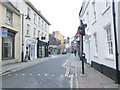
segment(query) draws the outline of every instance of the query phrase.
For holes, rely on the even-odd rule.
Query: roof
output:
[[[49,24],[47,25],[51,25],[49,21],[40,13],[41,12],[37,10],[32,3],[28,0],[24,0],[26,4],[34,10],[45,22]]]

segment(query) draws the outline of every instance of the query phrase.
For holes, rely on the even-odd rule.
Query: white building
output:
[[[49,27],[50,23],[47,20],[41,13],[41,12],[36,9],[32,4],[32,3],[29,2],[29,0],[22,0],[16,1],[14,0],[14,2],[11,1],[15,7],[16,7],[20,10],[20,14],[21,13],[24,17],[22,22],[22,15],[21,16],[21,32],[22,30],[22,24],[23,22],[23,32],[21,34],[21,38],[23,33],[23,46],[24,58],[25,56],[27,51],[30,56],[31,60],[34,59],[40,58],[43,57],[47,57],[48,55],[48,49],[49,33]],[[27,15],[29,15],[30,19],[31,20],[26,19]],[[21,39],[21,53],[22,51],[22,37]]]
[[[113,0],[109,0],[109,3],[108,0],[84,0],[79,15],[81,21],[82,19],[84,23],[87,23],[86,34],[84,37],[84,51],[86,55],[87,63],[91,64],[91,66],[92,66],[99,71],[109,77],[116,81],[118,83],[116,80],[116,79],[120,78],[120,54],[118,59],[116,59],[115,48],[115,34],[113,15]],[[118,2],[115,2],[115,10],[116,16],[115,21],[116,19],[116,25],[117,39],[118,53],[120,53],[120,31],[119,33],[120,25],[120,0],[116,1]],[[116,62],[116,61],[118,61],[117,65]],[[119,74],[118,72],[119,70]],[[120,84],[120,81],[119,82]]]

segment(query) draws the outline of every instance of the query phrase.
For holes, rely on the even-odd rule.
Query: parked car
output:
[[[62,53],[62,54],[66,54],[68,52],[65,51],[63,52]]]

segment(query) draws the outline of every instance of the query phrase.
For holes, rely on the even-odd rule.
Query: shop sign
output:
[[[8,33],[8,32],[7,28],[2,28],[2,37],[7,37]]]

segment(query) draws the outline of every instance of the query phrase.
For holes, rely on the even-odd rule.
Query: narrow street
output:
[[[51,58],[51,59],[46,61],[30,67],[13,73],[8,74],[2,77],[2,87],[5,88],[69,88],[71,87],[70,82],[70,78],[67,76],[65,76],[66,70],[65,66],[64,68],[63,66],[70,56],[70,54],[65,54],[67,55],[60,55],[55,58]]]

